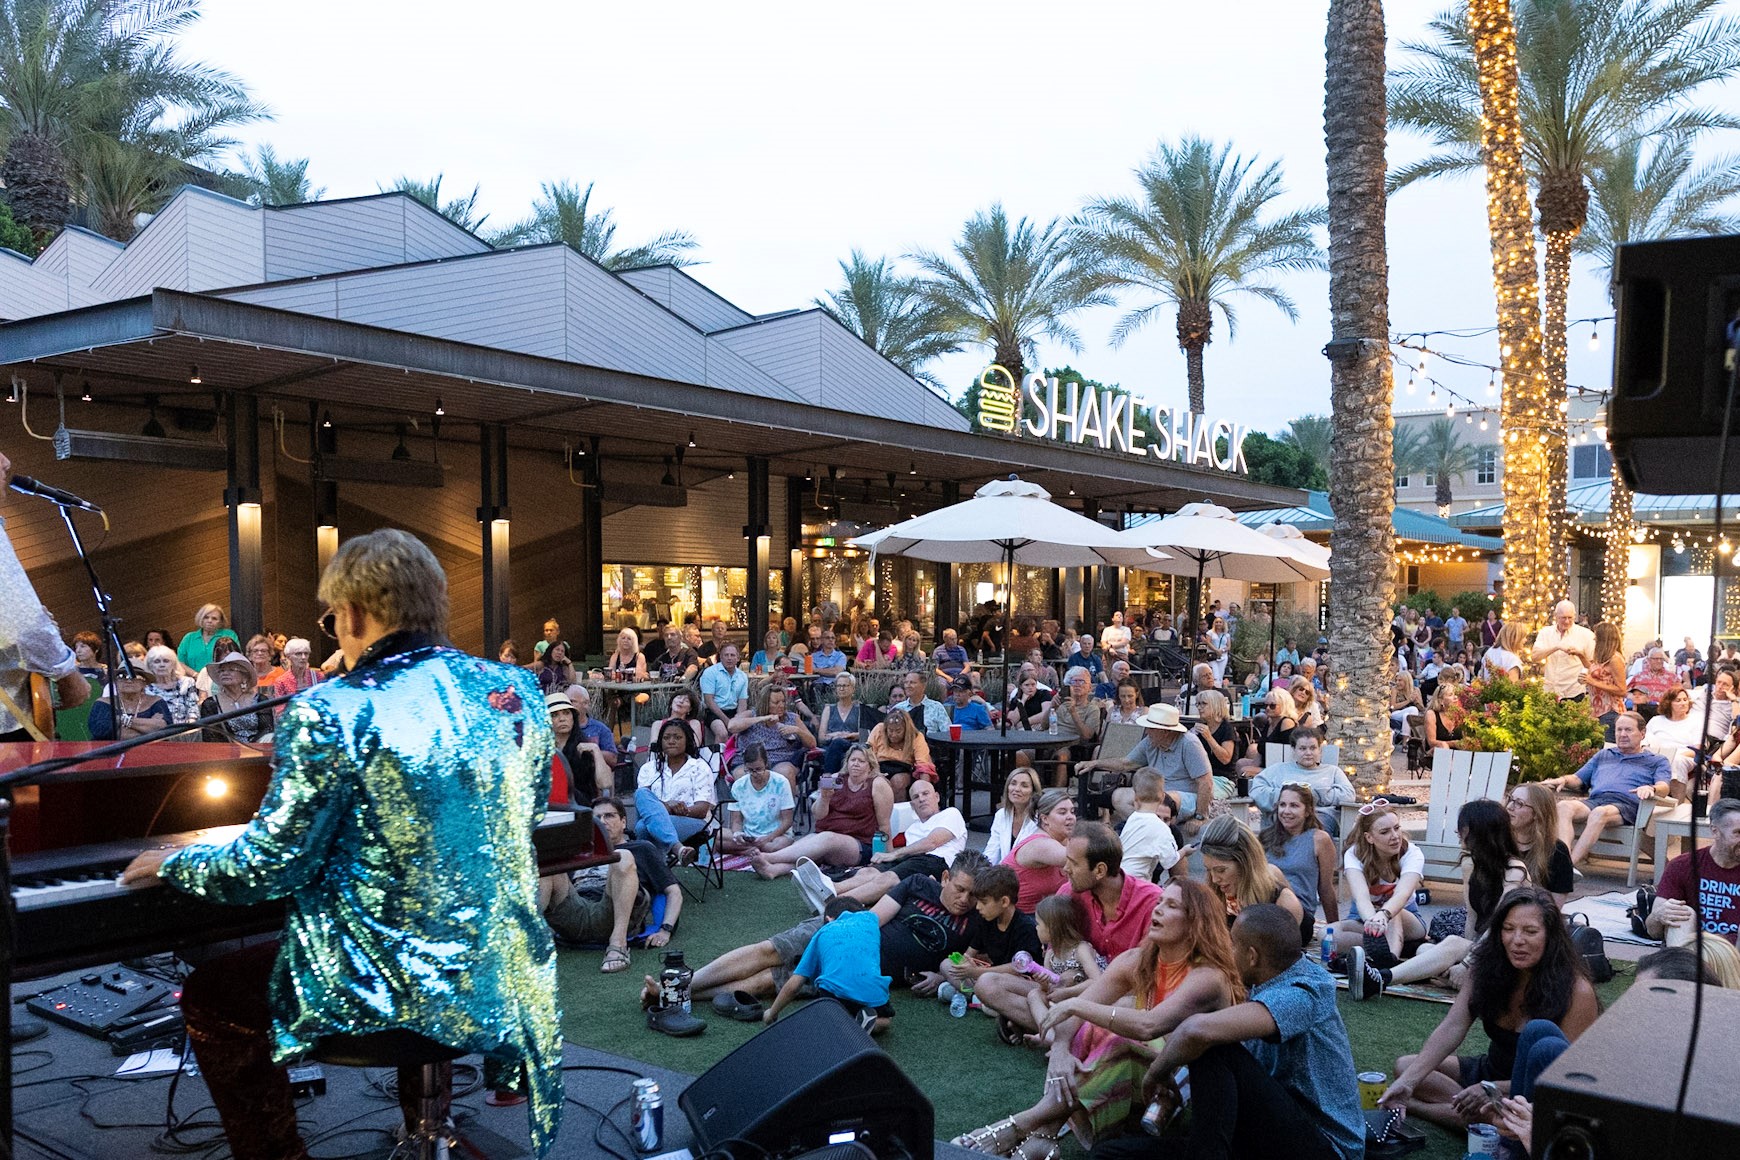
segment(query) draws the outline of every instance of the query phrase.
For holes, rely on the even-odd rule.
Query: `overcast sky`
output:
[[[1000,199],[1011,213],[1043,221],[1075,211],[1085,198],[1133,190],[1129,172],[1162,141],[1200,133],[1285,167],[1288,207],[1322,201],[1325,0],[1055,4],[888,0],[873,5],[622,3],[305,0],[289,9],[248,0],[205,0],[205,17],[184,40],[187,53],[240,75],[277,115],[243,135],[312,162],[310,175],[334,197],[369,193],[400,175],[445,175],[444,190],[478,187],[492,226],[523,217],[543,180],[596,181],[594,204],[616,207],[620,241],[634,242],[666,228],[689,229],[701,242],[696,278],[753,313],[803,307],[839,281],[838,261],[856,246],[872,256],[946,247],[972,213]],[[1391,329],[1400,332],[1491,326],[1493,310],[1482,191],[1478,177],[1401,192],[1390,208]],[[1286,278],[1301,313],[1297,325],[1255,298],[1242,302],[1236,340],[1218,320],[1206,361],[1208,411],[1273,430],[1295,415],[1328,409],[1326,274]],[[1041,364],[1074,366],[1156,403],[1183,404],[1186,378],[1170,311],[1116,350],[1106,338],[1120,311],[1103,308],[1079,317],[1083,351],[1042,343]],[[1611,326],[1602,325],[1600,351],[1590,353],[1585,325],[1571,341],[1571,381],[1605,387],[1610,375]],[[1394,0],[1387,5],[1391,43],[1417,38],[1442,2]],[[1569,309],[1572,319],[1609,314],[1605,286],[1580,263]],[[988,359],[970,350],[934,368],[958,392]],[[1487,373],[1438,365],[1431,374],[1481,399]],[[1493,340],[1440,341],[1470,356],[1495,362]],[[1390,164],[1419,153],[1419,142],[1392,134]]]

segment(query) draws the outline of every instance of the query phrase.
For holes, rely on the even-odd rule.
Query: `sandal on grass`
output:
[[[1060,1153],[1059,1137],[1055,1134],[1050,1134],[1036,1130],[1023,1138],[1011,1154],[1017,1160],[1058,1160]],[[1039,1148],[1028,1147],[1036,1140],[1041,1144]]]
[[[1012,1117],[962,1134],[951,1141],[952,1145],[972,1151],[1001,1156],[1006,1156],[1023,1141]],[[1009,1138],[1000,1140],[1006,1133]]]
[[[601,973],[612,974],[627,970],[631,964],[629,949],[625,946],[610,945],[606,951],[600,969]]]

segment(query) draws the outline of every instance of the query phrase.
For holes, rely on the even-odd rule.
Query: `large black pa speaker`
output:
[[[1740,1037],[1740,992],[1705,986],[1698,1044],[1682,1122],[1674,1131],[1674,1111],[1692,1022],[1693,984],[1661,981],[1635,984],[1537,1079],[1534,1096],[1532,1156],[1539,1160],[1617,1160],[1621,1158],[1667,1156],[1668,1140],[1674,1140],[1674,1157],[1740,1157],[1740,1063],[1733,1046]]]
[[[934,1113],[931,1103],[837,1001],[818,999],[763,1030],[695,1080],[678,1099],[698,1141],[697,1154],[722,1150],[740,1158],[777,1158],[848,1141],[860,1141],[880,1158],[903,1157],[932,1160],[934,1153]]]
[[[1613,272],[1617,311],[1613,390],[1606,423],[1614,458],[1628,485],[1644,494],[1702,494],[1740,490],[1740,416],[1733,427],[1723,481],[1715,480],[1717,450],[1730,378],[1727,355],[1733,344],[1732,326],[1740,315],[1740,235],[1635,243],[1617,247]]]

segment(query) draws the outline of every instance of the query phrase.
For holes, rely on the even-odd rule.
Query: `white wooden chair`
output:
[[[1508,752],[1477,752],[1438,748],[1433,750],[1433,761],[1426,830],[1420,844],[1426,859],[1425,879],[1460,882],[1459,864],[1461,848],[1456,821],[1461,807],[1469,801],[1481,799],[1503,800],[1513,755]],[[1344,805],[1341,810],[1342,832],[1344,843],[1357,823],[1359,805]]]
[[[1628,826],[1610,826],[1604,830],[1600,839],[1590,847],[1590,854],[1627,861],[1628,866],[1627,887],[1634,887],[1637,883],[1639,854],[1643,848],[1647,831],[1657,803],[1654,798],[1641,801],[1635,824]],[[1655,871],[1659,875],[1660,865]]]

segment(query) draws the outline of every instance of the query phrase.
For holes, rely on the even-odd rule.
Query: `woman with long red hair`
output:
[[[1153,911],[1147,935],[1139,945],[1118,956],[1080,995],[1052,1004],[1039,1031],[1050,1047],[1045,1088],[1037,1104],[1001,1121],[955,1139],[955,1144],[977,1151],[1032,1160],[1056,1160],[1058,1131],[1068,1122],[1085,1149],[1096,1140],[1133,1132],[1143,1110],[1142,1079],[1158,1049],[1152,1042],[1167,1035],[1192,1014],[1215,1011],[1241,1000],[1244,994],[1220,898],[1203,882],[1182,878],[1169,883]]]

